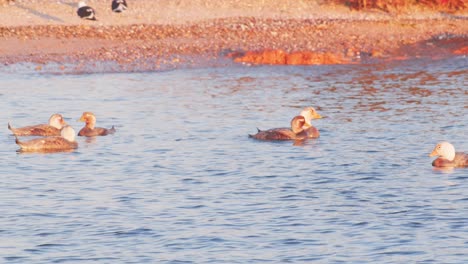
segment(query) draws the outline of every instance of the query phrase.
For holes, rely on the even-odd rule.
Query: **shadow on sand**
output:
[[[63,23],[66,22],[61,19],[57,17],[49,15],[45,13],[40,12],[36,10],[25,6],[17,3],[15,6],[21,9],[25,10],[34,15],[46,20],[50,20]]]

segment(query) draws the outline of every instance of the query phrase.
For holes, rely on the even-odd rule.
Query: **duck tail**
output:
[[[114,126],[114,124],[109,130],[109,134],[112,134],[116,132],[116,130]]]
[[[19,138],[15,135],[14,134],[15,138],[15,143],[21,146],[22,142],[20,142]]]
[[[257,138],[256,135],[261,132],[263,131],[261,130],[257,127],[257,134],[253,135],[252,134],[248,134],[248,137],[251,138]]]
[[[9,121],[8,124],[8,128],[12,133],[12,134],[16,136],[18,131],[15,131],[18,129],[13,128],[10,123]]]

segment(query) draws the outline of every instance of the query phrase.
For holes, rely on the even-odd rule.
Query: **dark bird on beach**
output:
[[[119,13],[125,11],[127,8],[127,4],[125,0],[113,0],[112,3],[111,8],[112,6],[112,11],[115,12]]]
[[[83,1],[80,1],[78,4],[77,14],[80,18],[84,19],[93,20],[97,20],[95,15],[95,11],[92,7],[85,5],[87,4]]]

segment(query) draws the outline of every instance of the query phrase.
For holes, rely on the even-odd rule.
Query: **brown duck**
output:
[[[439,157],[432,162],[432,166],[437,167],[468,167],[468,154],[461,152],[455,152],[454,146],[448,142],[444,141],[437,144],[433,150],[429,155],[430,157],[435,156]]]
[[[249,135],[249,137],[260,140],[302,140],[307,138],[307,133],[304,131],[303,126],[306,122],[304,116],[295,116],[291,121],[291,128],[276,128],[265,130],[260,130],[259,128],[257,134],[253,135]]]
[[[10,129],[15,136],[60,136],[60,130],[66,125],[67,125],[63,118],[61,114],[53,114],[49,119],[48,124],[42,124],[29,126],[18,128],[13,128],[8,122],[8,129]]]
[[[79,131],[78,136],[84,136],[88,137],[99,136],[104,136],[106,135],[115,133],[115,129],[113,125],[112,128],[108,129],[105,128],[95,127],[96,122],[96,118],[94,114],[90,112],[84,112],[78,121],[85,122],[85,126]]]
[[[66,151],[75,149],[79,146],[75,140],[75,130],[70,126],[66,126],[62,128],[60,136],[53,136],[33,139],[28,141],[20,141],[16,136],[16,142],[20,147],[20,151],[31,152],[43,152]]]

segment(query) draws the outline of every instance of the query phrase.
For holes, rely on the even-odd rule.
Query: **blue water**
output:
[[[30,71],[15,65],[0,69],[0,122],[4,127],[0,142],[2,165],[0,173],[0,262],[7,263],[466,263],[468,250],[468,168],[443,171],[433,169],[428,155],[438,141],[449,140],[459,151],[468,151],[467,131],[468,117],[468,59],[460,57],[437,61],[415,61],[367,65],[289,67],[268,66],[260,67],[235,66],[140,73],[58,74]],[[34,154],[20,153],[7,127],[8,122],[17,127],[45,122],[52,113],[59,112],[78,131],[83,124],[76,121],[84,110],[96,113],[98,127],[116,126],[117,134],[92,139],[78,138],[79,148],[71,153]],[[321,131],[321,138],[298,145],[288,142],[259,142],[246,137],[258,128],[284,127],[304,106],[314,106],[326,118],[312,122]]]

